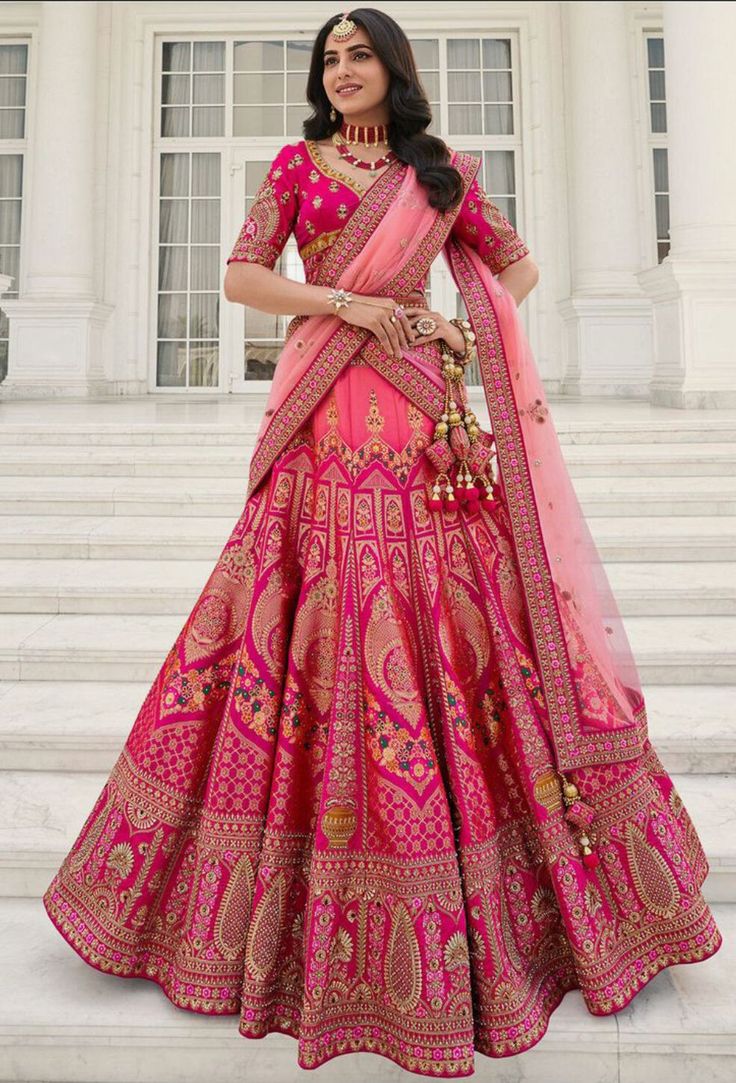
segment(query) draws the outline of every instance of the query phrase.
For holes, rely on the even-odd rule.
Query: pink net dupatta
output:
[[[405,296],[415,289],[442,248],[460,208],[441,216],[428,202],[425,189],[417,182],[414,167],[396,161],[370,188],[330,249],[320,268],[316,284],[338,286],[368,295]],[[345,365],[371,340],[378,342],[370,332],[345,323],[341,317],[329,313],[305,318],[294,333],[288,335],[277,364],[251,463],[248,496],[260,484],[274,460],[331,386]],[[459,151],[454,158],[467,190],[479,166],[479,160]],[[441,375],[415,358],[423,379],[434,382],[438,399],[444,386]],[[398,368],[411,364],[408,350],[400,363],[390,362]]]
[[[515,551],[522,575],[525,599],[556,746],[557,764],[560,771],[640,756],[647,737],[646,711],[639,676],[619,609],[571,481],[534,359],[512,295],[495,278],[474,250],[457,237],[450,237],[443,251],[463,298],[476,339],[480,371],[496,446],[499,479],[512,522]]]

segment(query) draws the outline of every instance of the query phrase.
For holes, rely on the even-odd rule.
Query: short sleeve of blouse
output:
[[[476,250],[484,263],[496,274],[531,252],[508,220],[480,185],[476,175],[468,190],[452,230],[452,234],[459,237]]]
[[[287,242],[296,220],[298,209],[298,183],[296,179],[296,146],[289,144],[282,148],[272,162],[265,177],[255,195],[248,215],[243,223],[231,253],[226,262],[239,261],[263,264],[270,269],[274,268]]]

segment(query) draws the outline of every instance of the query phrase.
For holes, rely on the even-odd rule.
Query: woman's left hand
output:
[[[444,339],[450,349],[458,353],[463,353],[465,346],[465,340],[461,330],[447,319],[440,313],[416,306],[404,306],[404,312],[414,334],[411,345],[420,345],[438,339]],[[421,335],[416,329],[416,322],[423,317],[429,317],[436,322],[436,329],[430,334]]]

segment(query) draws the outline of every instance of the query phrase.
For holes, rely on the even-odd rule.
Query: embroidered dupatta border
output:
[[[251,460],[247,493],[248,499],[267,475],[273,463],[308,418],[344,368],[371,338],[370,332],[341,321],[337,329],[310,364],[303,377],[276,411],[255,450]],[[341,272],[360,252],[378,228],[392,201],[398,194],[404,182],[404,163],[397,160],[371,187],[349,220],[318,271],[314,284],[328,285],[337,280]],[[463,194],[457,205],[443,215],[438,212],[410,258],[384,287],[385,294],[409,292],[426,272],[443,247],[460,210],[466,193],[480,166],[480,160],[466,152],[456,152],[452,164],[459,170],[463,183]],[[399,361],[387,356],[376,341],[375,348],[366,350],[366,359],[391,380],[417,405],[431,416],[436,416],[443,393],[404,358]]]
[[[511,374],[494,307],[483,282],[460,244],[450,238],[445,249],[452,273],[463,297],[475,333],[479,367],[495,440],[499,467],[506,492],[513,490],[513,498],[508,500],[509,517],[512,524],[519,570],[523,580],[529,618],[534,632],[535,647],[555,742],[558,767],[561,771],[597,764],[635,758],[642,754],[647,734],[644,702],[634,716],[636,724],[602,732],[583,731],[578,700],[573,681],[561,614],[556,601],[549,562],[543,539],[519,418],[511,385]]]

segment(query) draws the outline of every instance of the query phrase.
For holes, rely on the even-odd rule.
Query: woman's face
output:
[[[336,41],[331,32],[325,41],[323,60],[323,85],[330,103],[352,123],[384,123],[388,121],[387,106],[383,105],[388,93],[390,82],[390,74],[371,46],[369,37],[361,26],[346,42]],[[338,88],[356,83],[360,89],[343,95]]]

